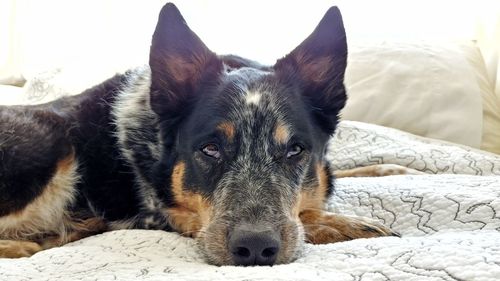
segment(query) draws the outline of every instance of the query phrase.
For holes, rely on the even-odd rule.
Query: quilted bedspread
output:
[[[331,143],[329,156],[333,168],[342,169],[379,163],[391,163],[405,165],[428,173],[428,175],[369,178],[343,178],[337,180],[337,191],[328,204],[333,212],[369,217],[382,222],[402,234],[402,238],[392,237],[365,239],[326,245],[305,245],[300,256],[294,263],[269,267],[253,267],[213,266],[205,263],[193,240],[176,234],[159,231],[125,230],[106,233],[35,254],[29,258],[10,260],[0,260],[0,280],[225,280],[475,280],[500,280],[500,156],[487,153],[469,148],[417,137],[395,130],[368,124],[343,121]]]

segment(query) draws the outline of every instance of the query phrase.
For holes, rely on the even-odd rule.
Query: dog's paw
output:
[[[368,238],[384,236],[400,236],[400,235],[379,223],[370,221],[363,218],[339,215],[319,210],[306,210],[301,213],[300,216],[304,229],[306,240],[308,243],[317,244],[325,244],[361,238]]]
[[[379,177],[395,175],[425,175],[426,173],[410,168],[394,164],[378,164],[364,167],[360,167],[352,169],[335,171],[334,173],[337,178],[350,177]]]
[[[374,165],[374,172],[375,176],[381,176],[400,175],[424,175],[425,173],[414,169],[398,165],[392,164],[382,164],[378,165]]]
[[[0,258],[15,258],[28,257],[42,250],[42,247],[38,243],[26,241],[2,240],[0,240]]]

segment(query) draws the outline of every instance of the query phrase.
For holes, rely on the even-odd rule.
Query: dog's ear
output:
[[[347,61],[347,47],[346,36],[341,14],[337,7],[331,7],[324,16],[311,35],[289,54],[276,62],[274,68],[278,77],[288,83],[292,81],[298,82],[302,92],[306,99],[310,101],[314,113],[328,133],[333,133],[337,123],[339,111],[344,107],[347,98],[343,82]]]
[[[171,3],[167,3],[161,10],[156,28],[153,35],[150,53],[149,63],[151,70],[151,104],[154,111],[161,115],[165,114],[175,115],[177,111],[185,109],[185,103],[192,99],[199,85],[205,81],[213,81],[217,79],[222,70],[222,63],[214,53],[209,50],[201,40],[187,25],[184,19],[175,5]]]

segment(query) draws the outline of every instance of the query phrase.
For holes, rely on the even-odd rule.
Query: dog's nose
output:
[[[234,263],[237,265],[249,266],[250,265],[273,265],[276,261],[280,248],[280,241],[276,236],[269,232],[254,232],[246,230],[234,230],[230,238],[228,246],[233,258]]]

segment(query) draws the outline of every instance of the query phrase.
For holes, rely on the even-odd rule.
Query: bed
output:
[[[29,258],[0,260],[0,280],[262,280],[498,280],[500,276],[500,167],[500,156],[471,148],[417,136],[394,129],[360,122],[342,121],[329,147],[329,158],[333,169],[340,169],[382,163],[400,164],[424,171],[428,175],[406,176],[392,176],[376,178],[342,178],[337,180],[336,193],[327,204],[332,212],[368,217],[381,222],[399,232],[403,236],[365,239],[326,245],[306,245],[298,259],[290,264],[267,267],[219,267],[206,264],[192,239],[163,231],[125,230],[109,232],[38,253]]]

